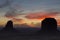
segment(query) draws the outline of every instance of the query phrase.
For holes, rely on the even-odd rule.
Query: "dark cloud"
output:
[[[6,11],[5,17],[15,17],[20,15],[24,15],[22,12],[24,11],[22,10],[18,12],[15,8],[14,10],[12,7],[12,9],[7,12]]]
[[[6,12],[5,16],[8,17],[14,17],[18,15],[23,15],[23,13],[21,13],[25,10],[22,10],[21,5],[15,4],[12,3],[9,8],[10,9]]]
[[[12,9],[7,12],[6,12],[5,16],[8,17],[15,17],[17,15],[16,10],[17,9],[13,9],[12,7]]]

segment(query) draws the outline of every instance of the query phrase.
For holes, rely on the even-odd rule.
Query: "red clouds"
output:
[[[38,13],[33,13],[29,14],[26,16],[25,17],[29,19],[41,19],[49,17],[53,17],[57,15],[59,13],[57,12],[49,12],[51,13],[45,12],[36,12]]]

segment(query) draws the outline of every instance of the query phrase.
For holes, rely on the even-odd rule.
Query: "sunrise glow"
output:
[[[59,0],[13,0],[13,1],[11,0],[11,1],[9,1],[6,5],[3,5],[4,4],[7,2],[4,0],[4,1],[0,0],[0,26],[5,26],[6,24],[9,20],[12,20],[13,21],[14,27],[15,25],[19,25],[20,26],[20,25],[29,25],[30,27],[37,27],[37,26],[41,26],[41,22],[42,22],[42,20],[44,20],[45,18],[55,18],[57,21],[58,26],[60,26],[60,1]],[[3,5],[3,6],[2,5]]]

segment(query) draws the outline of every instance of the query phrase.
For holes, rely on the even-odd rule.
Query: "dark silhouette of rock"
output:
[[[13,22],[10,20],[9,20],[6,25],[5,28],[2,29],[2,31],[16,31],[13,27]]]
[[[57,30],[57,21],[53,18],[46,18],[42,21],[41,26],[41,31],[44,32],[56,32]]]

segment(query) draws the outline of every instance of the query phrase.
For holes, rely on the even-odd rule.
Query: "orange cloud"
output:
[[[12,18],[14,19],[12,19],[15,25],[16,24],[23,24],[25,22],[21,19]]]

